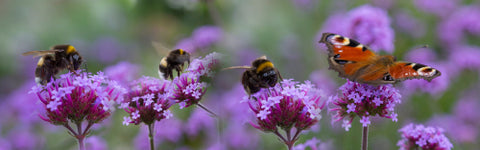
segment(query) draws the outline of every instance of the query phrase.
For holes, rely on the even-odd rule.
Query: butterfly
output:
[[[391,55],[378,55],[373,52],[366,46],[354,40],[337,34],[329,33],[323,33],[320,43],[325,43],[328,48],[328,55],[329,69],[332,69],[338,72],[340,77],[346,78],[352,81],[360,83],[365,83],[373,85],[386,84],[393,84],[404,80],[420,78],[429,81],[441,75],[440,71],[431,67],[422,64],[402,61],[396,61],[395,57]]]

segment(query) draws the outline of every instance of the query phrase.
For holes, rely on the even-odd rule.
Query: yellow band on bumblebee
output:
[[[266,61],[268,62],[265,62],[259,65],[259,66],[256,70],[257,74],[258,73],[264,69],[268,67],[272,67],[273,68],[274,67],[273,63],[269,62],[271,61]]]
[[[66,53],[69,54],[76,51],[74,47],[70,45],[69,45],[67,49]]]

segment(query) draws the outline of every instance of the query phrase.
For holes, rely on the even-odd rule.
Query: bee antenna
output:
[[[222,71],[226,70],[235,69],[249,69],[253,67],[250,66],[233,66],[231,67],[223,68]]]

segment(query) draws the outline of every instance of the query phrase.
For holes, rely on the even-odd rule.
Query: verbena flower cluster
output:
[[[172,87],[170,87],[171,99],[175,100],[176,103],[179,103],[181,109],[196,104],[200,101],[202,97],[205,93],[207,88],[207,82],[204,81],[205,79],[213,77],[214,67],[218,64],[219,60],[220,54],[214,52],[208,55],[203,58],[194,59],[186,70],[186,72],[175,78],[172,82]]]
[[[155,121],[159,121],[165,118],[170,118],[173,114],[168,110],[173,103],[169,99],[169,94],[167,89],[171,82],[167,80],[162,80],[155,78],[145,76],[133,82],[130,86],[130,90],[126,97],[124,102],[122,102],[120,107],[124,109],[129,115],[128,117],[124,117],[123,125],[127,125],[133,122],[136,126],[142,122],[146,124],[151,124],[155,122]]]
[[[409,124],[398,131],[402,133],[402,139],[396,145],[400,146],[400,150],[411,150],[420,148],[423,150],[449,150],[453,148],[453,146],[448,139],[443,133],[443,129],[434,127],[426,127],[422,125]]]
[[[290,79],[282,81],[273,88],[263,89],[259,92],[252,95],[254,98],[248,100],[249,106],[256,116],[256,123],[251,123],[252,126],[266,132],[273,132],[279,130],[276,128],[280,127],[281,129],[288,130],[294,127],[299,131],[307,129],[316,123],[321,117],[320,113],[325,104],[320,99],[324,93],[322,91],[314,87],[315,86],[308,81],[301,84]]]
[[[391,119],[396,122],[397,120],[397,114],[393,112],[395,105],[401,102],[401,96],[395,88],[391,85],[383,85],[375,86],[348,81],[339,88],[341,94],[331,98],[330,100],[336,107],[329,110],[334,112],[333,117],[334,121],[338,121],[344,119],[342,126],[348,131],[354,118],[357,116],[360,117],[360,123],[362,123],[364,127],[369,125],[371,122],[370,117],[374,116],[378,116]]]
[[[97,123],[108,117],[114,109],[114,104],[118,101],[122,101],[126,90],[115,81],[108,80],[106,76],[101,72],[99,72],[95,75],[90,74],[92,73],[80,72],[75,74],[69,73],[62,75],[57,79],[49,83],[44,86],[40,85],[34,86],[30,92],[36,94],[42,103],[43,103],[46,110],[46,116],[39,116],[44,120],[55,125],[68,125],[69,122],[76,123],[80,123],[85,120],[89,122],[90,124]]]

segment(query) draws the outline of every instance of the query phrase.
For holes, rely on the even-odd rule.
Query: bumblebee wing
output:
[[[171,51],[171,48],[169,48],[163,44],[159,42],[153,41],[152,40],[152,45],[156,51],[159,56],[167,56],[170,51]]]
[[[222,70],[239,69],[250,69],[253,67],[249,66],[233,66],[231,67],[223,68]]]
[[[40,51],[32,51],[26,52],[22,54],[24,56],[33,55],[33,57],[37,57],[51,54],[54,54],[56,52],[61,51],[63,50],[42,50]]]

